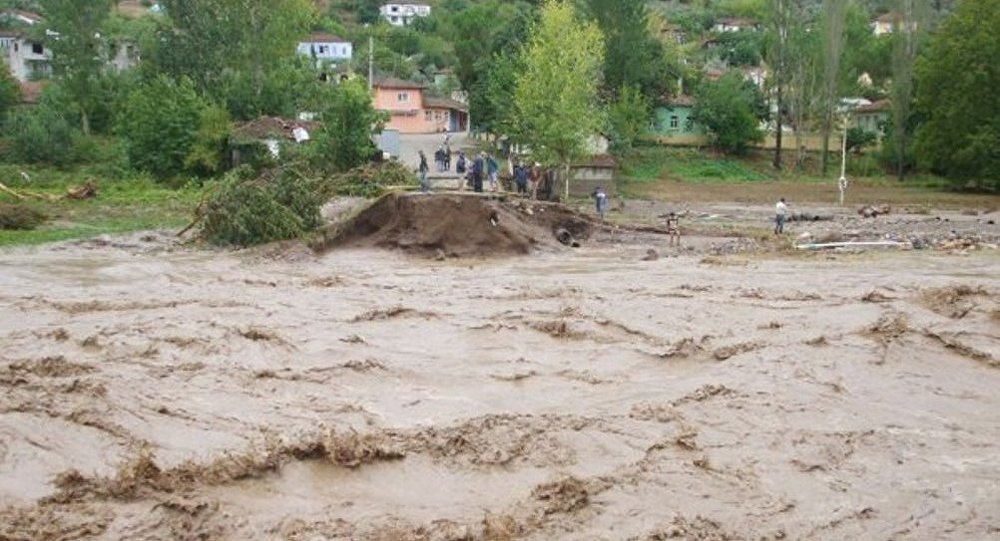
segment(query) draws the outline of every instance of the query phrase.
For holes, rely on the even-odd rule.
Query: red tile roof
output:
[[[426,97],[423,99],[425,108],[432,109],[452,109],[462,111],[467,111],[468,107],[466,104],[449,98],[444,98]]]
[[[877,112],[884,111],[891,109],[891,100],[887,99],[882,99],[867,105],[860,106],[854,109],[855,114],[856,113]]]
[[[423,89],[427,87],[424,84],[412,81],[408,81],[396,78],[386,77],[388,78],[376,78],[373,84],[374,87],[397,89]]]

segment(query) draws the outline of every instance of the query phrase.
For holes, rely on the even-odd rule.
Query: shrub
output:
[[[28,230],[33,229],[42,223],[47,219],[46,215],[37,210],[22,204],[13,204],[0,203],[0,230]]]
[[[265,170],[259,176],[248,176],[250,170],[244,169],[231,172],[221,181],[216,192],[201,206],[202,220],[201,236],[213,244],[246,246],[294,238],[315,227],[320,221],[319,207],[327,200],[318,181],[308,178],[293,168]]]
[[[294,164],[266,170],[258,174],[252,173],[252,168],[245,167],[227,174],[212,195],[199,209],[202,220],[201,237],[214,244],[246,246],[298,237],[316,228],[321,222],[320,208],[334,195],[374,197],[381,195],[390,186],[416,186],[417,177],[399,162],[389,162],[382,164],[372,164],[330,177],[324,177],[313,170]]]
[[[165,76],[161,76],[142,85],[130,92],[117,124],[118,132],[126,141],[128,154],[132,166],[160,178],[165,178],[179,174],[185,169],[185,162],[196,142],[206,103],[196,92],[190,80],[186,79],[176,82]]]
[[[9,116],[6,123],[6,130],[10,135],[7,152],[12,161],[23,163],[44,163],[58,166],[69,165],[74,155],[74,130],[67,119],[57,107],[52,104],[43,102],[33,108],[18,110]]]
[[[329,195],[356,196],[372,198],[380,196],[391,186],[417,186],[418,178],[404,165],[398,162],[393,161],[379,164],[371,164],[353,169],[345,173],[335,175],[325,182],[325,189]]]

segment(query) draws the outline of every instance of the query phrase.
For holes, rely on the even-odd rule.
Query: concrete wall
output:
[[[674,136],[655,136],[651,138],[658,143],[667,146],[694,147],[705,147],[710,145],[710,137],[706,135],[678,135]],[[809,151],[822,151],[822,136],[813,134],[802,135],[800,143]],[[774,135],[767,135],[762,142],[752,144],[752,148],[767,149],[776,149],[776,139]],[[782,148],[786,150],[795,150],[797,143],[795,135],[791,133],[784,133],[782,139]],[[829,140],[829,148],[833,150],[840,148],[840,134],[832,134]]]
[[[617,191],[617,186],[615,178],[615,169],[603,168],[579,167],[574,168],[573,176],[570,185],[570,197],[590,197],[596,187],[601,186],[609,196],[613,196]],[[559,195],[562,196],[564,192],[565,186],[560,176],[556,183]]]

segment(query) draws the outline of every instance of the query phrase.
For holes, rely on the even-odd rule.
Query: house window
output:
[[[408,102],[409,100],[409,96],[407,92],[401,92],[397,94],[397,101],[400,102]]]
[[[425,112],[425,121],[431,121],[432,119],[432,111],[428,111],[430,110],[426,111]]]
[[[693,119],[689,118],[685,120],[685,130],[688,131],[693,131],[694,126]]]
[[[673,114],[670,118],[670,125],[669,123],[670,128],[674,129],[678,128],[679,124],[679,121],[678,116],[674,115]]]
[[[32,43],[32,53],[36,55],[42,55],[43,53],[43,45],[39,43]]]
[[[319,45],[317,49],[319,54],[326,54],[327,52],[327,46],[323,45]]]

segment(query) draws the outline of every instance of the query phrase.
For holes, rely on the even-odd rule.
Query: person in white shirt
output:
[[[785,198],[780,198],[775,207],[775,227],[774,234],[782,234],[784,223],[786,219],[788,209]]]

